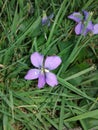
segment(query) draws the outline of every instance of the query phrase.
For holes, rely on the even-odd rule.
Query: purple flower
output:
[[[61,64],[61,60],[59,56],[50,56],[46,57],[46,59],[43,58],[45,57],[37,52],[34,52],[31,56],[31,63],[37,68],[33,69],[30,69],[27,73],[25,77],[26,80],[31,80],[39,78],[38,79],[38,88],[43,88],[45,84],[46,83],[52,87],[53,87],[58,84],[58,82],[55,74],[51,73],[50,70],[54,70],[55,69]]]
[[[98,34],[98,24],[95,24],[93,27],[93,31],[92,29],[93,34]]]
[[[50,21],[54,16],[54,14],[52,14],[49,16],[47,16],[45,11],[43,11],[43,12],[42,25],[44,26],[45,25],[50,26]]]
[[[68,18],[74,20],[76,23],[77,21],[77,24],[75,28],[75,32],[77,35],[81,34],[85,35],[89,32],[92,32],[94,34],[98,34],[98,24],[93,25],[92,21],[89,20],[88,22],[88,20],[90,16],[90,13],[86,11],[81,11],[84,13],[82,14],[78,12],[75,12],[68,16]]]

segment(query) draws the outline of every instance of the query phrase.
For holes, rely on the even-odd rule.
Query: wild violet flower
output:
[[[61,60],[59,56],[50,56],[46,57],[46,59],[43,58],[45,57],[37,52],[34,52],[31,56],[31,62],[33,65],[33,66],[37,67],[34,69],[30,69],[27,73],[25,77],[26,80],[31,80],[39,78],[38,79],[38,88],[43,88],[45,84],[46,83],[52,87],[53,87],[58,84],[58,82],[55,74],[51,73],[50,71],[55,69],[61,64]]]
[[[49,27],[50,25],[50,21],[54,16],[54,14],[52,14],[49,16],[47,16],[45,11],[43,11],[42,24],[43,26],[46,25]]]
[[[85,35],[89,32],[92,32],[94,34],[98,34],[98,24],[96,24],[94,25],[90,19],[89,21],[89,18],[91,14],[90,13],[86,11],[81,11],[84,13],[82,14],[78,12],[75,12],[68,16],[68,18],[74,20],[76,23],[77,21],[77,24],[75,28],[75,32],[77,35],[81,34]]]

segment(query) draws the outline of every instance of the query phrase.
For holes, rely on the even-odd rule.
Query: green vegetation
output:
[[[98,130],[98,68],[98,35],[87,34],[86,36],[80,35],[76,35],[74,31],[75,22],[69,19],[68,20],[68,15],[76,11],[80,13],[83,9],[93,13],[92,18],[93,23],[98,23],[98,0],[45,0],[0,0],[0,130],[73,130],[77,128],[85,130]],[[30,55],[36,51],[46,56],[51,55],[57,55],[61,57],[62,63],[57,69],[53,71],[57,76],[59,84],[53,88],[47,85],[45,85],[43,89],[38,89],[37,84],[38,80],[25,80],[24,77],[29,69],[33,67],[30,61]],[[54,18],[50,20],[50,26],[46,25],[42,26],[41,21],[43,14],[43,10],[46,12],[47,16],[54,14]]]

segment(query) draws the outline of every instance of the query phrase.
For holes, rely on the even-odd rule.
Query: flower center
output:
[[[41,73],[45,73],[50,71],[49,70],[44,68],[45,67],[41,67]]]

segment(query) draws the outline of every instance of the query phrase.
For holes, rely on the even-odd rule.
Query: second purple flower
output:
[[[86,11],[82,11],[83,14],[79,13],[80,12],[75,12],[68,16],[68,18],[74,20],[76,23],[77,21],[77,24],[75,28],[75,32],[77,35],[81,34],[85,35],[89,32],[92,32],[94,34],[98,34],[98,24],[96,24],[94,25],[90,19],[89,21],[90,13]]]

